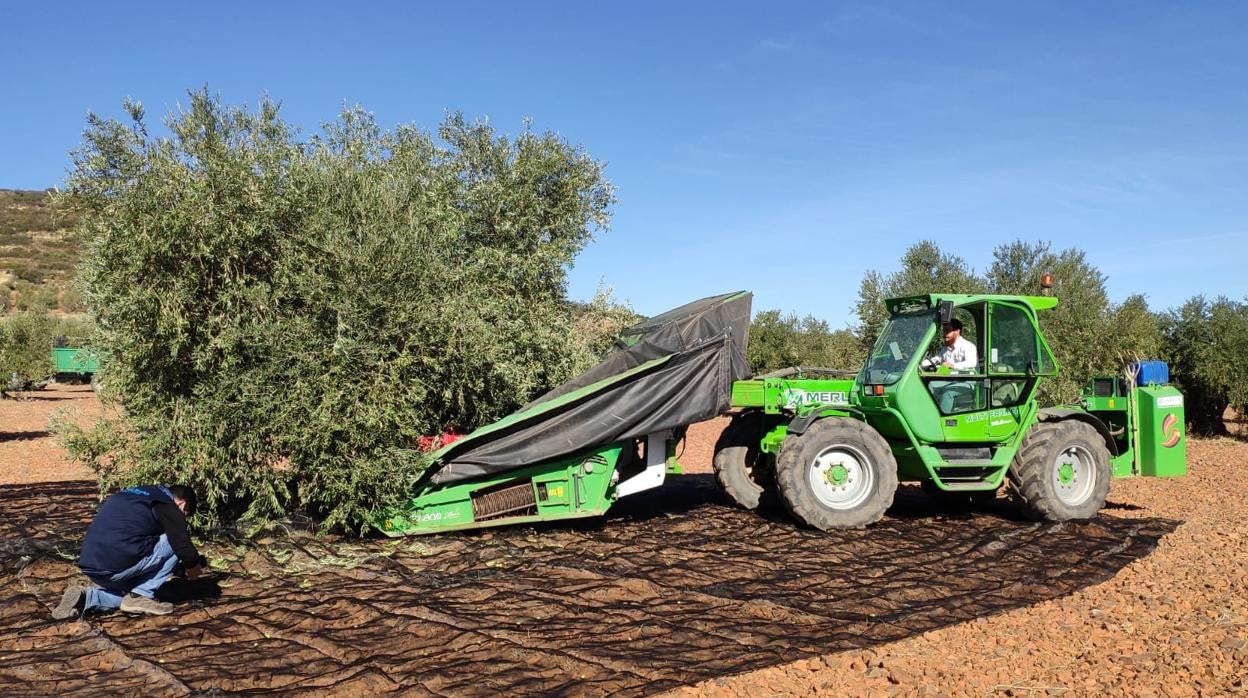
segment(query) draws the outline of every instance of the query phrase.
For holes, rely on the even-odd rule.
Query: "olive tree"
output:
[[[832,330],[827,322],[808,315],[799,318],[796,314],[785,314],[778,310],[765,310],[757,313],[751,322],[749,342],[747,348],[747,358],[755,374],[761,374],[783,368],[797,366],[812,366],[856,370],[862,365],[865,353],[858,339],[847,329]]]
[[[1040,398],[1046,404],[1077,402],[1082,387],[1094,375],[1121,374],[1124,362],[1132,359],[1158,356],[1160,336],[1156,321],[1142,296],[1134,295],[1119,304],[1113,304],[1108,295],[1105,275],[1087,259],[1083,251],[1073,248],[1054,251],[1049,243],[1017,240],[994,249],[994,260],[987,272],[988,283],[994,293],[1032,295],[1041,293],[1041,277],[1047,273],[1053,276],[1052,294],[1059,299],[1058,307],[1038,314],[1041,328],[1060,365],[1060,375],[1043,383]]]
[[[1172,378],[1184,394],[1187,418],[1195,432],[1208,435],[1227,434],[1223,419],[1226,408],[1233,407],[1242,415],[1248,412],[1248,301],[1241,302],[1219,297],[1211,301],[1202,296],[1197,296],[1162,315],[1161,322],[1165,345],[1165,357],[1172,368]]]
[[[278,103],[264,99],[256,109],[227,105],[205,90],[190,93],[188,106],[165,117],[166,136],[152,134],[141,105],[127,101],[125,121],[91,115],[68,182],[66,203],[81,215],[79,231],[88,246],[79,286],[100,330],[96,342],[110,352],[106,397],[123,407],[122,417],[67,436],[71,450],[98,470],[103,488],[139,481],[183,481],[198,486],[208,520],[263,519],[299,510],[321,517],[325,525],[356,528],[409,493],[426,465],[418,437],[452,427],[464,431],[496,419],[579,370],[587,359],[572,348],[573,313],[566,297],[566,272],[595,231],[606,227],[613,194],[600,163],[553,134],[523,129],[515,138],[499,134],[488,124],[450,115],[433,134],[409,125],[386,130],[361,108],[349,109],[307,138],[281,117]]]

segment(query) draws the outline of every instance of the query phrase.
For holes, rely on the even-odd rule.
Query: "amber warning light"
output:
[[[1047,273],[1041,276],[1041,287],[1044,289],[1051,289],[1053,285],[1053,275]]]

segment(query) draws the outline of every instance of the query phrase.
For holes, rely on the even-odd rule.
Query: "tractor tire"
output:
[[[987,491],[948,491],[939,489],[931,480],[921,482],[921,488],[940,508],[955,511],[983,510],[991,506],[997,496],[997,490]]]
[[[1038,424],[1025,436],[1008,474],[1009,488],[1025,516],[1036,521],[1062,521],[1093,518],[1104,505],[1108,493],[1111,476],[1110,455],[1101,436],[1091,425],[1074,420]]]
[[[898,483],[896,462],[886,441],[868,424],[853,419],[831,417],[814,422],[802,435],[788,436],[777,457],[776,474],[781,496],[788,511],[802,523],[820,530],[862,528],[880,520],[893,501]]]
[[[741,507],[748,510],[756,509],[766,488],[761,466],[766,457],[759,447],[759,441],[763,435],[764,419],[762,413],[751,411],[735,415],[716,441],[713,463],[716,480],[732,500]]]

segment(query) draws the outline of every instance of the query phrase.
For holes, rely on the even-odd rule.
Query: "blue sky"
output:
[[[995,245],[1020,238],[1082,249],[1105,274],[1113,300],[1144,292],[1155,309],[1175,306],[1193,294],[1248,296],[1248,2],[988,2],[642,3],[343,3],[297,3],[24,3],[6,8],[0,35],[0,188],[38,188],[60,184],[89,110],[118,117],[124,96],[140,99],[154,117],[175,108],[188,89],[207,85],[230,102],[254,104],[263,92],[282,100],[284,117],[311,132],[346,104],[361,104],[386,124],[410,122],[432,129],[449,109],[488,119],[500,130],[515,133],[529,116],[537,129],[556,131],[607,163],[607,175],[619,189],[611,227],[586,249],[571,272],[571,295],[588,299],[601,281],[647,315],[714,292],[755,290],[755,307],[808,313],[845,326],[865,269],[893,270],[906,246],[928,237],[982,270]]]

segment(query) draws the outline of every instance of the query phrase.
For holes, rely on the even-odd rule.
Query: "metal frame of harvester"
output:
[[[974,504],[994,497],[1004,483],[1029,517],[1042,520],[1089,519],[1103,507],[1111,477],[1176,476],[1186,473],[1183,399],[1153,363],[1142,373],[1092,378],[1079,405],[1041,409],[1036,395],[1043,380],[1059,370],[1040,328],[1037,315],[1058,305],[1050,296],[928,294],[887,300],[889,318],[862,369],[852,374],[801,368],[737,381],[731,384],[731,422],[718,441],[714,459],[716,478],[735,502],[749,510],[757,507],[764,492],[774,485],[789,512],[802,523],[821,530],[866,526],[880,519],[891,504],[899,481],[919,482],[930,494],[951,504]],[[672,455],[684,429],[677,427],[503,472],[450,483],[425,482],[406,507],[377,521],[387,535],[417,534],[602,515],[616,499],[662,485],[666,474],[679,469]],[[966,338],[976,344],[981,361],[973,371],[927,370],[921,360],[938,352],[946,322],[962,319]]]

